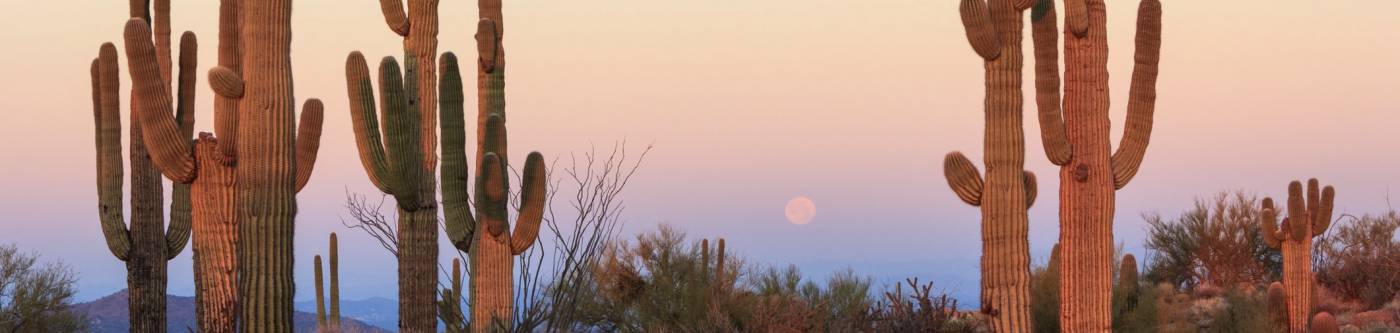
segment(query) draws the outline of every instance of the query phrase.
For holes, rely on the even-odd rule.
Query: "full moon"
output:
[[[815,215],[815,205],[810,199],[804,196],[800,196],[790,200],[786,205],[785,210],[785,216],[789,222],[795,225],[804,225],[811,222]]]

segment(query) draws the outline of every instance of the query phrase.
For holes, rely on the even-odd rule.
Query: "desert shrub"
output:
[[[1042,264],[1033,265],[1031,272],[1031,318],[1033,322],[1034,331],[1038,333],[1055,333],[1060,331],[1059,322],[1059,270],[1058,253],[1059,249],[1058,244],[1048,259]]]
[[[1189,290],[1202,284],[1229,287],[1242,283],[1253,284],[1278,280],[1282,267],[1280,254],[1267,246],[1259,234],[1259,208],[1255,197],[1238,192],[1219,194],[1209,199],[1198,199],[1193,208],[1170,220],[1157,214],[1144,216],[1148,223],[1148,235],[1144,246],[1148,249],[1146,279],[1154,283],[1166,283]]]
[[[1279,332],[1282,328],[1270,315],[1266,293],[1251,289],[1231,288],[1224,292],[1222,297],[1224,304],[1213,315],[1205,332]]]
[[[76,278],[71,268],[61,263],[52,262],[40,265],[37,255],[22,253],[14,245],[0,245],[0,331],[15,332],[79,332],[87,330],[87,317],[70,309],[75,291]]]
[[[892,290],[886,290],[884,298],[873,307],[870,316],[871,325],[868,331],[883,332],[945,332],[949,333],[980,332],[985,330],[985,324],[975,315],[960,311],[956,300],[945,294],[934,294],[932,283],[921,284],[915,279],[908,279],[904,285],[895,285]],[[908,292],[903,288],[908,286]]]
[[[1317,282],[1340,297],[1361,302],[1366,309],[1376,309],[1395,299],[1400,293],[1400,241],[1395,240],[1396,231],[1400,226],[1400,216],[1395,211],[1382,215],[1366,215],[1359,218],[1347,215],[1334,224],[1326,234],[1317,238],[1314,247],[1314,262]]]

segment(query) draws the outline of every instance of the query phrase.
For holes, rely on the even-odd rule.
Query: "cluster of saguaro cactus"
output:
[[[290,253],[278,253],[266,243],[249,243],[261,247],[262,252],[250,268],[240,263],[251,258],[240,259],[239,238],[247,235],[240,217],[247,213],[262,217],[259,233],[262,241],[290,237],[292,211],[284,205],[281,212],[263,202],[250,202],[252,207],[241,205],[249,196],[264,198],[242,190],[262,187],[261,191],[299,191],[309,180],[318,150],[323,108],[320,101],[310,98],[304,107],[296,134],[285,130],[292,122],[270,126],[262,122],[291,117],[289,106],[285,115],[249,113],[240,115],[249,92],[260,91],[264,100],[284,100],[290,104],[290,93],[255,88],[251,82],[245,85],[241,71],[241,36],[242,6],[251,2],[225,0],[221,5],[219,66],[210,71],[211,86],[218,96],[215,104],[217,140],[208,133],[201,133],[192,150],[188,138],[193,118],[171,119],[169,90],[155,70],[160,56],[149,37],[150,29],[134,18],[127,26],[126,45],[136,96],[145,101],[133,112],[140,120],[144,143],[150,146],[154,163],[173,183],[192,185],[197,311],[201,332],[233,332],[236,327],[240,292],[235,292],[238,272],[245,269],[282,268],[274,265],[291,265]],[[187,32],[181,43],[191,49],[181,53],[181,109],[193,107],[183,96],[193,96],[194,35]],[[236,147],[244,130],[238,126],[254,127],[252,136],[266,136],[273,133],[285,133],[287,138],[295,137],[295,144],[282,147]],[[265,286],[249,281],[247,288],[263,291],[270,287],[288,303],[291,296],[290,269],[276,274],[287,281],[285,286]],[[280,170],[286,170],[291,179],[245,178],[245,174]],[[290,320],[289,307],[286,314],[271,313],[272,317],[261,317],[260,325]],[[285,84],[290,82],[263,77],[266,84]],[[248,299],[244,304],[264,302],[268,299]],[[263,314],[270,314],[255,308],[244,308]],[[272,156],[266,156],[269,150],[280,151]],[[250,160],[244,156],[262,154]],[[275,48],[280,45],[272,44],[263,48]],[[268,180],[278,180],[275,187]],[[283,244],[290,246],[290,238]]]
[[[985,114],[984,161],[986,169],[985,181],[974,164],[959,152],[950,153],[945,157],[944,172],[951,189],[965,202],[981,208],[983,244],[981,290],[982,312],[988,316],[993,332],[1027,332],[1031,330],[1028,225],[1027,210],[1036,198],[1036,183],[1034,174],[1023,170],[1025,159],[1024,131],[1022,127],[1022,44],[1024,12],[1032,2],[1023,0],[963,0],[960,5],[962,21],[972,48],[984,60],[986,92],[984,110]]]
[[[101,45],[98,57],[91,64],[92,86],[94,110],[99,221],[107,246],[116,258],[125,262],[128,271],[129,321],[133,331],[151,332],[164,331],[166,323],[165,296],[167,281],[167,261],[182,252],[190,237],[191,209],[190,186],[178,184],[173,187],[168,231],[163,216],[163,188],[160,175],[142,138],[143,132],[137,120],[139,112],[132,112],[129,155],[131,188],[131,219],[129,228],[123,216],[123,163],[121,141],[120,98],[120,72],[116,47],[111,42]],[[164,112],[171,113],[171,75],[169,31],[169,0],[156,1],[156,21],[151,19],[149,0],[130,1],[131,24],[139,25],[143,32],[139,32],[148,42],[152,36],[150,25],[154,22],[158,46],[149,53],[160,55],[159,62],[132,64],[131,74],[149,74],[148,82],[132,77],[138,88],[131,96],[131,107],[134,111],[164,103]],[[178,112],[179,134],[187,141],[191,135],[193,119],[195,50],[194,36],[186,32],[181,41]],[[138,90],[143,83],[157,86],[166,93],[164,100],[156,100]]]
[[[1302,183],[1295,181],[1290,183],[1288,190],[1287,215],[1283,220],[1281,226],[1277,224],[1277,211],[1271,198],[1265,198],[1262,203],[1262,213],[1260,231],[1262,237],[1269,246],[1281,250],[1283,257],[1283,279],[1282,284],[1287,310],[1287,326],[1290,332],[1306,332],[1312,309],[1314,281],[1311,267],[1312,253],[1312,238],[1324,234],[1331,222],[1335,190],[1330,185],[1320,190],[1317,179],[1309,179],[1305,196]]]
[[[395,196],[398,210],[398,256],[400,331],[430,331],[436,328],[435,300],[437,287],[438,223],[435,169],[436,165],[436,56],[438,25],[438,0],[409,0],[406,14],[402,0],[381,0],[380,5],[388,27],[404,39],[404,71],[400,73],[398,63],[391,57],[385,57],[380,66],[379,76],[385,126],[383,137],[387,144],[382,144],[374,107],[375,97],[369,82],[369,73],[362,55],[357,52],[351,54],[347,62],[347,79],[356,139],[362,163],[369,177],[380,191]]]
[[[338,241],[336,233],[331,233],[329,240],[329,315],[327,311],[325,287],[323,283],[322,256],[318,255],[314,257],[314,280],[316,296],[317,316],[317,326],[318,332],[328,332],[337,333],[341,331],[341,324],[338,276]]]
[[[731,278],[726,271],[726,263],[725,240],[722,238],[718,239],[714,254],[714,258],[713,265],[711,260],[712,256],[708,238],[701,241],[701,275],[710,281],[717,292],[722,290],[718,289],[727,287]]]
[[[1104,0],[1065,0],[1064,61],[1063,101],[1057,47],[1058,28],[1053,0],[1038,0],[1031,14],[1036,60],[1036,89],[1043,143],[1048,158],[1053,164],[1061,166],[1060,197],[1060,243],[1063,247],[1061,274],[1061,328],[1067,332],[1107,332],[1111,329],[1112,247],[1112,230],[1115,191],[1127,185],[1140,168],[1149,141],[1156,96],[1156,86],[1161,38],[1161,4],[1159,0],[1142,0],[1138,10],[1135,63],[1129,95],[1127,120],[1122,141],[1116,152],[1110,153],[1109,93],[1107,63],[1108,50]]]
[[[482,19],[478,27],[478,136],[474,203],[468,192],[463,86],[456,58],[451,52],[440,57],[442,76],[434,92],[434,58],[437,26],[436,1],[410,0],[406,16],[400,1],[386,0],[380,2],[390,29],[405,37],[405,70],[402,74],[396,61],[390,56],[381,61],[379,71],[384,130],[381,136],[368,67],[362,54],[353,51],[347,59],[347,81],[357,144],[363,166],[378,189],[394,196],[399,209],[400,329],[405,330],[428,330],[435,326],[436,264],[436,182],[434,178],[437,120],[433,102],[441,108],[442,154],[442,202],[447,233],[455,247],[470,254],[470,299],[473,330],[484,330],[498,323],[511,323],[512,309],[513,258],[534,244],[543,214],[546,179],[542,155],[530,153],[524,169],[520,209],[514,233],[508,232],[509,181],[507,172],[504,97],[504,60],[501,47],[500,0],[480,1]],[[485,224],[487,232],[479,232],[478,222]]]

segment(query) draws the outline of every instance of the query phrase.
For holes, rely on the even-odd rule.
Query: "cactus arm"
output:
[[[329,296],[330,301],[328,321],[333,332],[339,332],[340,322],[340,310],[338,274],[338,237],[333,231],[330,236],[329,247],[329,271],[330,269]]]
[[[1028,210],[1031,206],[1032,207],[1038,194],[1038,190],[1037,179],[1034,173],[1028,170],[1023,172],[1024,187],[1026,198],[1026,205]]]
[[[959,7],[961,19],[971,46],[975,52],[985,60],[990,61],[999,57],[1002,48],[998,33],[993,23],[987,4],[982,0],[962,0]]]
[[[181,253],[190,241],[192,221],[191,184],[177,184],[172,185],[170,216],[170,221],[165,234],[166,246],[166,260],[174,259]]]
[[[959,152],[952,152],[945,156],[944,167],[945,177],[950,187],[960,199],[969,204],[975,206],[979,206],[981,202],[981,198],[983,190],[983,180],[981,175],[972,162]]]
[[[1319,210],[1320,202],[1320,194],[1319,183],[1316,178],[1312,178],[1307,182],[1306,193],[1306,201],[1305,205],[1308,213],[1307,220],[1308,223],[1314,223],[1317,218],[1316,214]]]
[[[162,173],[176,183],[190,183],[195,175],[194,159],[188,137],[180,137],[181,129],[174,119],[169,88],[160,80],[156,62],[154,61],[155,51],[150,38],[150,29],[142,20],[134,18],[128,21],[125,31],[126,51],[134,89],[132,93],[138,96],[137,110],[133,110],[142,123],[133,125],[142,127],[142,138],[148,144],[152,160]]]
[[[96,113],[97,181],[100,225],[108,248],[117,259],[124,261],[128,259],[131,247],[130,236],[124,221],[122,204],[123,188],[123,166],[121,140],[120,103],[118,69],[115,45],[107,43],[102,46],[99,58],[94,63],[94,101],[98,102],[94,107]]]
[[[1072,150],[1067,140],[1061,107],[1058,40],[1058,30],[1055,9],[1053,0],[1039,0],[1032,12],[1036,83],[1037,94],[1036,99],[1043,146],[1047,157],[1054,165],[1062,166],[1069,163],[1072,156]]]
[[[393,194],[400,208],[409,211],[417,210],[420,204],[418,187],[420,183],[420,173],[417,168],[423,164],[423,154],[419,144],[420,130],[418,126],[419,116],[419,108],[409,107],[404,87],[405,79],[397,62],[391,56],[381,59],[379,81],[381,90],[382,116],[385,127],[385,134],[388,144],[385,150],[392,184]]]
[[[508,157],[507,150],[506,132],[504,127],[505,113],[504,73],[500,35],[499,25],[487,18],[480,20],[476,36],[479,60],[478,77],[478,137],[477,158],[478,168],[482,167],[485,153],[495,153],[503,159]],[[492,121],[499,122],[499,126],[492,125]]]
[[[547,174],[542,154],[533,151],[527,158],[524,170],[524,176],[521,187],[521,205],[517,219],[511,239],[512,252],[516,255],[523,253],[536,241],[544,212],[547,193]]]
[[[208,78],[212,90],[221,97],[238,99],[242,97],[244,93],[244,81],[241,76],[230,69],[220,66],[211,69],[208,74]],[[222,142],[227,134],[217,134]]]
[[[170,13],[171,7],[170,0],[154,0],[154,16],[153,20],[146,20],[148,25],[153,28],[156,60],[157,61],[161,79],[166,85],[167,89],[172,80],[171,36]]]
[[[403,4],[401,0],[380,0],[380,6],[387,24],[392,31],[401,36],[407,37],[411,29],[410,22],[406,16]]]
[[[481,19],[478,23],[478,31],[475,37],[477,42],[478,60],[478,64],[481,70],[487,73],[493,72],[495,68],[497,54],[500,47],[499,41],[497,37],[495,24],[488,19]]]
[[[1083,37],[1087,34],[1089,26],[1088,17],[1088,0],[1065,0],[1066,14],[1065,13],[1066,27],[1077,37]]]
[[[465,150],[466,142],[464,110],[464,99],[461,73],[455,56],[451,51],[443,54],[440,60],[441,76],[438,87],[439,91],[440,126],[442,147],[441,186],[445,228],[451,243],[460,251],[469,251],[476,223],[472,216],[468,180],[468,167]]]
[[[323,332],[327,331],[327,320],[324,295],[322,259],[320,255],[313,256],[314,267],[314,281],[316,308],[316,312],[317,332]]]
[[[1015,0],[1013,4],[1016,11],[1021,11],[1027,9],[1036,4],[1039,0]]]
[[[198,65],[197,58],[198,45],[196,36],[193,32],[187,31],[181,35],[179,62],[179,77],[177,89],[177,99],[175,120],[180,129],[180,137],[193,139],[195,118],[195,110],[197,79],[195,72]]]
[[[395,193],[391,186],[390,175],[385,160],[385,150],[380,133],[373,88],[370,82],[369,70],[362,54],[356,50],[348,56],[346,65],[347,85],[355,136],[361,162],[371,182],[383,193]]]
[[[1260,234],[1267,245],[1271,248],[1279,248],[1281,242],[1281,238],[1276,224],[1277,218],[1277,213],[1272,199],[1267,197],[1263,199],[1261,212],[1260,227]]]
[[[498,236],[507,229],[506,218],[503,210],[492,208],[501,206],[508,197],[503,161],[494,153],[486,153],[477,181],[478,185],[478,213],[482,215],[478,220],[486,224],[486,230],[493,236]]]
[[[1333,186],[1327,186],[1322,190],[1321,197],[1321,202],[1319,206],[1319,210],[1315,213],[1315,219],[1312,224],[1313,236],[1318,236],[1324,234],[1332,222],[1335,193]]]
[[[129,8],[129,17],[138,18],[148,21],[150,21],[151,15],[149,5],[149,0],[128,0]]]
[[[238,104],[243,92],[243,81],[240,75],[241,71],[241,40],[242,20],[241,9],[243,1],[239,0],[220,0],[219,17],[217,67],[210,70],[209,80],[216,94],[220,93],[219,86],[215,82],[215,70],[221,69],[228,74],[225,78],[233,78],[238,80],[226,83],[236,82],[236,94],[221,94],[216,98],[215,109],[215,121],[214,130],[215,134],[223,144],[217,147],[227,162],[232,163],[236,157],[238,117]]]
[[[1157,0],[1143,0],[1139,7],[1137,29],[1135,63],[1129,95],[1128,112],[1124,135],[1120,144],[1111,161],[1116,189],[1120,189],[1127,185],[1140,168],[1150,140],[1154,113],[1161,42],[1161,3]]]
[[[1288,217],[1285,221],[1284,225],[1286,230],[1289,234],[1290,240],[1297,241],[1301,240],[1309,236],[1307,229],[1312,219],[1306,207],[1306,203],[1301,183],[1297,181],[1292,181],[1289,186]]]
[[[318,99],[313,98],[307,100],[304,104],[298,127],[296,141],[296,183],[295,188],[297,192],[301,191],[309,181],[315,165],[319,148],[323,119],[323,103]]]

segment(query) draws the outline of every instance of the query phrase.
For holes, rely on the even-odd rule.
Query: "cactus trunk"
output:
[[[238,182],[236,214],[239,218],[238,279],[240,300],[239,327],[245,332],[290,332],[292,328],[294,286],[293,273],[293,238],[296,209],[296,163],[293,89],[290,56],[292,0],[250,0],[243,2],[243,26],[241,38],[244,92],[239,105],[240,114],[237,128]]]
[[[1112,231],[1116,190],[1126,186],[1138,170],[1144,157],[1150,135],[1156,93],[1155,88],[1160,48],[1160,29],[1161,4],[1156,0],[1143,0],[1139,6],[1135,63],[1128,105],[1128,121],[1118,150],[1111,153],[1107,59],[1108,54],[1105,5],[1103,0],[1066,0],[1064,55],[1063,101],[1060,100],[1060,86],[1056,15],[1053,0],[1039,0],[1033,13],[1037,68],[1037,90],[1043,143],[1049,160],[1060,167],[1060,241],[1063,262],[1060,267],[1060,324],[1063,332],[1109,332],[1112,325],[1112,265],[1114,252]]]
[[[952,188],[967,203],[980,206],[982,215],[981,297],[982,313],[986,315],[994,332],[1028,332],[1032,329],[1030,317],[1030,278],[1027,210],[1034,197],[1034,176],[1023,170],[1025,159],[1024,131],[1022,127],[1023,98],[1021,93],[1023,60],[1022,47],[1024,10],[1010,0],[964,0],[960,8],[964,25],[974,50],[983,57],[985,70],[984,131],[984,164],[986,168],[985,183],[974,165],[958,152],[950,153],[945,160],[945,173]]]
[[[196,156],[199,163],[197,180],[193,183],[195,209],[193,246],[194,256],[197,317],[201,332],[228,333],[234,332],[237,310],[236,276],[237,262],[236,250],[237,242],[237,219],[234,214],[235,206],[235,169],[224,161],[217,141],[203,133],[196,147]]]

